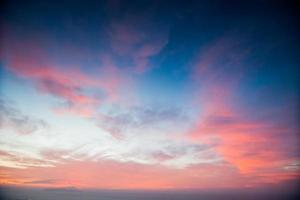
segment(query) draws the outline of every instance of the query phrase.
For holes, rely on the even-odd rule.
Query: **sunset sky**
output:
[[[216,189],[285,186],[300,180],[299,128],[299,57],[299,25],[295,5],[274,1],[115,1],[6,1],[1,11],[0,76],[0,186],[65,187],[107,189]]]

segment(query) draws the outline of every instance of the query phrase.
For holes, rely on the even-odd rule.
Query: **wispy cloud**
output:
[[[194,81],[204,87],[199,91],[196,105],[202,107],[199,117],[198,122],[193,130],[188,134],[192,141],[210,144],[216,144],[215,149],[222,156],[224,161],[229,163],[234,167],[238,169],[242,177],[266,177],[260,182],[268,182],[270,181],[279,182],[289,177],[290,172],[285,171],[283,168],[295,159],[295,156],[288,157],[285,152],[289,152],[283,144],[290,141],[285,139],[284,135],[296,131],[287,125],[279,125],[269,120],[260,120],[253,118],[253,113],[249,114],[240,105],[236,97],[241,79],[244,75],[244,63],[248,50],[241,50],[239,44],[235,41],[222,39],[220,42],[214,43],[205,50],[200,53],[198,62],[194,64],[196,72],[192,76]],[[276,172],[272,171],[277,168]],[[277,137],[280,133],[281,137]]]
[[[124,57],[131,63],[133,71],[138,73],[142,73],[146,72],[154,67],[151,63],[151,57],[152,57],[160,53],[167,44],[168,42],[168,25],[164,24],[154,23],[152,19],[150,19],[154,17],[146,14],[138,17],[132,14],[127,13],[121,18],[112,18],[110,25],[108,30],[110,38],[110,43],[113,53],[118,56]]]
[[[118,138],[124,136],[134,130],[141,130],[160,129],[169,129],[171,124],[180,123],[184,121],[188,122],[188,113],[185,113],[182,109],[174,107],[151,106],[145,107],[137,106],[126,109],[128,108],[123,109],[121,108],[112,110],[106,114],[101,114],[98,119],[98,123],[100,127],[106,130],[114,136]],[[138,134],[143,134],[142,132]],[[167,130],[164,132],[168,132]]]
[[[0,128],[4,129],[5,128],[9,128],[14,129],[17,133],[27,135],[27,134],[31,134],[39,130],[40,129],[45,129],[49,128],[49,125],[43,120],[34,118],[24,114],[14,106],[12,102],[4,100],[5,99],[0,99]]]
[[[225,187],[221,183],[228,180],[230,184],[225,186],[230,187],[239,184],[239,181],[232,182],[232,177],[236,177],[237,173],[225,164],[212,165],[208,164],[195,165],[185,170],[172,168],[168,168],[158,165],[146,165],[129,162],[121,163],[116,161],[106,160],[107,161],[87,162],[82,162],[74,161],[58,165],[50,171],[46,168],[31,168],[21,171],[14,169],[6,169],[5,172],[8,176],[14,173],[15,180],[10,180],[16,182],[27,182],[43,180],[64,180],[54,185],[57,187],[70,187],[75,186],[81,188],[88,188],[92,185],[98,188],[123,189],[149,189],[153,188],[153,183],[163,189],[183,188],[198,188],[201,184],[203,188],[202,182],[206,183],[205,188]],[[210,176],[221,177],[223,181],[212,180]],[[25,175],[29,173],[34,175],[29,180]],[[43,182],[42,186],[51,186],[52,183],[47,184]],[[48,178],[44,178],[46,173]],[[36,185],[37,183],[32,184]]]
[[[55,179],[44,179],[40,180],[28,181],[24,182],[24,184],[31,184],[29,185],[36,184],[41,185],[45,184],[49,185],[50,184],[55,184],[59,182],[59,180]]]

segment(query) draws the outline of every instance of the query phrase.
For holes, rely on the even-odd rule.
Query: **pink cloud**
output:
[[[94,74],[85,72],[81,68],[74,66],[65,66],[55,62],[46,50],[45,39],[42,43],[39,40],[35,41],[28,39],[20,39],[16,37],[5,35],[4,43],[2,47],[1,57],[6,67],[18,76],[32,81],[40,92],[44,94],[49,94],[63,100],[63,104],[54,108],[56,113],[69,113],[87,117],[94,115],[98,107],[104,102],[117,101],[121,95],[120,88],[125,86],[128,80],[122,72],[116,67],[108,64],[107,66],[104,59],[104,65],[105,66],[93,69]],[[95,94],[88,92],[88,90],[96,91]]]
[[[171,189],[213,188],[242,188],[247,187],[252,184],[255,185],[264,185],[273,184],[279,181],[294,178],[298,175],[293,172],[286,173],[283,177],[281,173],[276,179],[272,178],[279,173],[268,174],[262,178],[254,180],[248,177],[243,177],[230,165],[225,163],[217,164],[207,164],[195,165],[185,169],[174,169],[157,165],[145,165],[128,162],[128,163],[105,160],[95,162],[87,161],[83,162],[75,161],[71,161],[59,164],[55,167],[39,167],[23,169],[2,168],[1,171],[6,178],[2,180],[2,184],[9,184],[39,187],[74,187],[83,189],[86,188],[111,189]],[[56,180],[54,181],[45,181],[47,180]],[[27,174],[31,174],[30,178]],[[276,180],[278,181],[270,181],[271,180]]]
[[[215,145],[215,149],[223,158],[225,162],[227,162],[239,171],[241,179],[249,177],[258,183],[252,184],[271,183],[278,183],[285,180],[295,178],[299,175],[299,171],[291,171],[283,169],[290,164],[297,161],[297,157],[287,156],[287,153],[294,150],[292,147],[286,148],[285,144],[291,142],[283,135],[293,132],[290,127],[282,126],[277,126],[276,124],[266,121],[256,121],[245,118],[245,113],[228,103],[230,98],[229,96],[219,97],[216,102],[213,97],[202,100],[201,105],[205,108],[199,117],[197,125],[188,135],[191,141],[197,143],[205,143],[209,145]],[[280,133],[282,136],[278,136]]]
[[[238,170],[240,178],[246,179],[252,177],[254,184],[269,183],[275,183],[299,177],[299,171],[290,171],[283,169],[291,163],[297,161],[296,156],[287,156],[288,152],[294,151],[293,147],[286,148],[286,144],[293,144],[284,136],[296,131],[286,125],[279,125],[269,120],[255,120],[250,118],[243,108],[241,108],[235,98],[235,93],[240,83],[243,72],[243,61],[246,57],[248,50],[244,51],[239,48],[238,42],[223,38],[204,49],[199,55],[194,63],[194,70],[192,76],[194,83],[202,86],[200,90],[196,92],[198,96],[195,99],[195,106],[201,107],[199,117],[195,126],[187,135],[192,142],[199,143],[205,143],[209,145],[215,144],[215,150],[222,156],[225,161]]]
[[[84,93],[84,88],[100,88],[100,83],[94,79],[81,72],[78,70],[60,70],[54,67],[43,66],[33,62],[28,62],[21,60],[16,61],[9,64],[10,69],[16,74],[20,76],[33,81],[36,85],[40,92],[46,94],[50,94],[64,100],[68,105],[68,107],[60,108],[66,111],[85,116],[89,116],[93,114],[93,110],[100,104],[100,99]]]

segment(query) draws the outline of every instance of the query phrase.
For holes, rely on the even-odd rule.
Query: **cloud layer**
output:
[[[103,1],[85,5],[77,3],[29,3],[7,4],[1,29],[1,88],[0,113],[0,173],[1,183],[36,187],[71,187],[117,189],[233,188],[274,186],[299,179],[298,100],[298,63],[294,52],[298,47],[290,24],[284,26],[285,22],[292,23],[291,16],[284,15],[276,18],[267,7],[253,6],[265,9],[260,17],[259,11],[251,13],[251,5],[223,12],[224,5],[192,2],[184,4],[180,1],[172,3],[157,1],[137,1],[133,3],[124,3],[120,1]]]

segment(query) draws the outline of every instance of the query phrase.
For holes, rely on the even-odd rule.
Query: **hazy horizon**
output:
[[[217,200],[222,199],[227,200],[237,200],[241,199],[246,200],[251,200],[268,199],[277,200],[296,199],[300,197],[299,193],[296,188],[287,191],[273,190],[269,188],[266,191],[265,189],[251,188],[238,190],[230,189],[217,190],[213,189],[209,190],[202,189],[184,190],[172,189],[174,190],[127,190],[89,189],[63,188],[35,188],[13,187],[9,187],[0,187],[0,195],[1,199],[12,200],[49,200],[53,199],[78,200],[82,199],[89,200],[143,200],[153,199],[162,200],[168,199],[171,200],[182,200],[186,199],[193,200]]]

